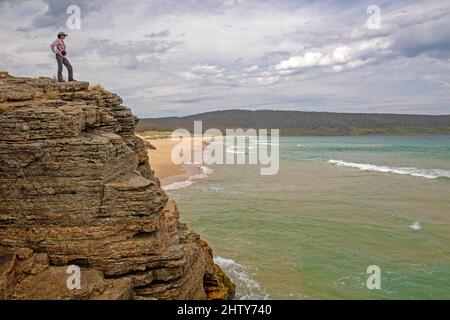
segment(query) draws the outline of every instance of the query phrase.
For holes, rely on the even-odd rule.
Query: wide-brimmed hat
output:
[[[63,36],[67,36],[69,35],[64,32],[60,32],[59,34],[58,32],[58,37]]]

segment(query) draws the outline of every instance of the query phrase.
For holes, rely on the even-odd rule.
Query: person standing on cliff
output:
[[[67,55],[66,50],[66,46],[64,40],[68,35],[63,32],[57,34],[57,39],[50,46],[51,50],[56,56],[58,67],[58,82],[64,82],[63,73],[63,65],[67,67],[68,73],[68,81],[75,81],[73,77],[73,69],[66,55]]]

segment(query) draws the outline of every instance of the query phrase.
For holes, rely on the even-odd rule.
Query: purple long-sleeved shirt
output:
[[[63,40],[59,39],[56,39],[50,46],[51,50],[56,54],[61,54],[62,51],[66,51],[66,46]]]

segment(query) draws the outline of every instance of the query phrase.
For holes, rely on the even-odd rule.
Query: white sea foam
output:
[[[185,180],[187,181],[177,182],[162,187],[163,190],[168,191],[175,190],[187,187],[193,184],[193,182],[189,180]]]
[[[214,170],[206,166],[201,165],[197,167],[200,168],[202,172],[198,174],[194,175],[189,178],[190,181],[195,180],[201,179],[205,179],[211,174],[215,171]]]
[[[208,184],[206,185],[202,185],[196,188],[204,192],[223,192],[224,190],[224,188],[220,185],[212,185]]]
[[[422,229],[421,223],[418,221],[415,222],[409,226],[412,229],[417,231]]]
[[[234,261],[235,260],[219,257],[214,257],[214,262],[221,267],[237,286],[236,293],[236,298],[240,300],[254,300],[269,299],[269,297],[264,291],[261,286],[249,273],[248,268]]]
[[[204,174],[209,175],[213,173],[214,171],[214,170],[206,166],[199,166],[202,170]]]
[[[332,159],[327,162],[335,165],[348,167],[357,168],[363,171],[369,171],[386,173],[390,173],[420,177],[431,179],[437,179],[435,178],[445,177],[450,178],[450,171],[439,169],[423,169],[412,167],[396,167],[382,166],[370,164],[365,164],[348,162],[340,160],[334,160]]]
[[[205,179],[211,174],[215,171],[214,170],[206,166],[201,165],[197,167],[200,168],[202,172],[198,174],[194,175],[190,177],[186,180],[185,181],[177,182],[162,187],[163,190],[168,191],[175,190],[191,186],[192,185],[194,180]]]

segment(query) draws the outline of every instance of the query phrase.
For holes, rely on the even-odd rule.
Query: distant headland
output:
[[[450,115],[418,115],[400,114],[354,113],[311,112],[297,111],[261,110],[252,111],[245,110],[226,110],[202,113],[183,117],[173,117],[141,119],[137,127],[137,132],[154,131],[172,131],[178,128],[184,128],[192,132],[194,121],[202,121],[204,130],[211,128],[216,128],[222,130],[236,128],[275,128],[280,129],[280,134],[284,136],[341,136],[380,135],[450,135]]]

